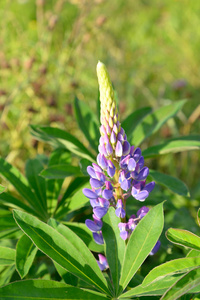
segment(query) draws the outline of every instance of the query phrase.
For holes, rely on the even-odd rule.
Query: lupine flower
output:
[[[97,261],[98,264],[101,270],[102,271],[108,268],[109,268],[107,260],[102,254],[98,254],[99,260],[100,261]]]
[[[149,209],[144,206],[137,212],[137,217],[133,214],[125,224],[126,212],[125,210],[126,200],[131,196],[141,202],[145,201],[155,186],[155,182],[145,183],[150,170],[144,164],[144,159],[140,149],[130,145],[124,130],[119,121],[117,107],[112,86],[107,70],[100,61],[97,66],[97,75],[99,83],[101,108],[100,123],[101,121],[100,131],[101,135],[98,148],[99,152],[97,156],[97,164],[93,163],[92,166],[87,166],[87,171],[90,176],[90,181],[91,189],[83,188],[83,193],[90,201],[93,211],[93,220],[86,220],[86,226],[92,231],[95,242],[99,244],[103,244],[103,237],[101,229],[103,225],[101,218],[107,213],[110,205],[116,209],[115,213],[121,220],[118,225],[121,238],[125,240],[128,239],[135,228],[142,218],[148,213]],[[98,264],[102,270],[105,261],[100,253]],[[159,247],[159,241],[150,254],[154,253]]]

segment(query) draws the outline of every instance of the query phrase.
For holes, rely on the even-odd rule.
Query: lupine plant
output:
[[[0,264],[8,269],[9,281],[16,267],[21,277],[27,279],[12,282],[0,288],[0,299],[104,299],[133,299],[150,296],[156,299],[178,299],[185,294],[193,295],[200,292],[200,238],[192,233],[177,229],[169,229],[166,235],[169,240],[192,249],[185,257],[169,261],[156,267],[149,272],[146,277],[139,280],[137,276],[143,263],[158,251],[161,244],[159,240],[164,225],[163,202],[151,207],[144,206],[143,202],[150,197],[156,182],[167,187],[172,191],[180,195],[188,196],[188,190],[183,181],[150,169],[145,166],[144,157],[199,148],[199,137],[193,136],[173,139],[159,145],[150,147],[142,152],[138,146],[142,141],[160,128],[162,124],[179,111],[186,101],[181,101],[152,113],[150,108],[145,108],[131,114],[124,122],[120,123],[114,91],[107,70],[100,61],[97,66],[100,94],[100,138],[98,135],[97,120],[79,100],[75,98],[75,110],[78,122],[90,145],[89,149],[73,136],[57,128],[31,126],[34,137],[52,144],[56,149],[49,160],[45,157],[40,157],[27,163],[26,172],[27,179],[2,158],[0,162],[0,172],[15,188],[21,197],[13,196],[1,187],[0,191],[1,215],[9,214],[8,232],[3,232],[5,236],[15,235],[16,228],[10,228],[15,220],[18,227],[19,240],[15,249],[7,246],[0,246]],[[52,260],[56,275],[43,278],[40,272],[33,277],[31,267],[36,258],[44,258],[43,253]],[[72,222],[82,211],[87,215],[91,205],[93,211],[92,218],[86,218],[85,224]],[[73,176],[73,180],[68,185],[66,190],[62,195],[61,188],[65,176]],[[71,165],[71,153],[81,158],[80,167]],[[139,203],[139,209],[131,210],[132,204]],[[13,220],[6,206],[13,209]],[[198,210],[197,220],[200,224],[200,214]],[[90,185],[84,186],[89,179]],[[150,176],[155,181],[149,181]]]

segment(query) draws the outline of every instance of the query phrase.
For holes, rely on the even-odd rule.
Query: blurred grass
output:
[[[128,115],[132,110],[149,105],[155,108],[183,98],[189,99],[182,112],[175,120],[170,120],[154,138],[147,139],[141,148],[161,142],[165,138],[182,134],[199,133],[200,127],[199,117],[200,113],[199,98],[200,86],[199,82],[200,48],[200,35],[199,26],[200,2],[185,0],[142,1],[122,0],[113,1],[97,0],[92,1],[80,0],[36,0],[0,0],[0,88],[0,133],[1,137],[0,154],[16,166],[23,169],[25,160],[45,151],[47,146],[33,140],[29,132],[28,124],[46,124],[60,127],[80,137],[73,113],[72,104],[75,94],[83,101],[87,102],[95,113],[98,87],[95,68],[98,60],[103,61],[107,66],[120,100],[120,111],[122,119]],[[168,155],[150,162],[152,166],[176,176],[185,181],[190,187],[194,188],[195,194],[200,197],[198,164],[199,155],[195,152],[173,155]]]

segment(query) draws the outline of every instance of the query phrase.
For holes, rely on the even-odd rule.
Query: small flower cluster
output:
[[[133,214],[126,224],[126,213],[125,208],[127,199],[131,196],[142,202],[147,198],[155,186],[155,182],[146,183],[146,179],[149,173],[149,169],[144,166],[144,160],[140,148],[135,148],[129,144],[125,133],[119,122],[117,109],[111,82],[106,69],[104,65],[99,62],[97,66],[97,72],[100,89],[101,111],[101,124],[100,131],[101,135],[99,143],[99,153],[97,157],[97,162],[87,167],[87,171],[90,176],[90,181],[91,189],[86,188],[82,190],[84,194],[89,200],[93,209],[93,220],[86,219],[86,226],[92,231],[95,242],[102,245],[104,242],[101,229],[103,225],[102,218],[107,212],[110,206],[114,206],[117,217],[122,219],[118,226],[121,238],[125,240],[128,239],[135,228],[142,218],[148,213],[149,209],[144,206],[137,212],[137,217]],[[100,254],[98,263],[102,271],[108,267],[106,259]],[[159,249],[159,241],[153,249],[151,254],[153,254]]]

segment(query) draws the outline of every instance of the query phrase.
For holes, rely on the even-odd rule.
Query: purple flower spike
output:
[[[137,183],[133,185],[131,193],[132,195],[136,200],[143,201],[148,197],[149,193],[146,189],[145,191],[144,185],[145,187],[145,181],[140,181],[142,182],[137,182]]]
[[[101,230],[103,224],[101,220],[97,221],[95,220],[93,221],[89,219],[88,218],[85,222],[85,223],[89,230],[93,232],[97,232]]]
[[[113,163],[109,160],[107,161],[108,165],[107,171],[108,175],[112,178],[115,174],[115,171],[116,169]]]
[[[126,240],[127,239],[129,234],[127,230],[128,228],[126,223],[119,223],[118,225],[120,232],[120,237],[124,240]]]
[[[98,264],[101,270],[102,271],[108,269],[106,268],[110,268],[109,267],[107,260],[102,254],[98,254],[99,260],[100,261],[97,261]]]
[[[115,153],[116,157],[121,157],[123,153],[123,149],[122,144],[118,139],[116,146]]]
[[[117,203],[116,208],[117,208],[115,212],[117,217],[122,218],[124,218],[126,214],[124,209],[122,208],[124,207],[121,199],[119,199]]]
[[[151,255],[151,256],[155,254],[159,249],[161,245],[161,242],[158,240],[156,244],[152,250],[149,255]]]
[[[108,210],[108,208],[102,207],[95,207],[93,210],[94,214],[99,218],[102,218],[105,214],[106,216],[106,214]]]
[[[97,199],[98,197],[98,195],[90,189],[86,188],[84,188],[83,191],[83,193],[87,198],[92,199]]]
[[[141,219],[149,212],[149,208],[145,206],[144,206],[137,211],[137,216]]]
[[[124,141],[123,146],[123,154],[124,156],[129,154],[130,150],[130,145],[128,141]]]
[[[104,244],[103,236],[101,230],[99,233],[95,232],[93,232],[93,236],[94,240],[96,243],[101,245]]]
[[[137,224],[134,220],[133,218],[130,218],[127,224],[128,224],[128,228],[131,232],[136,228]]]

